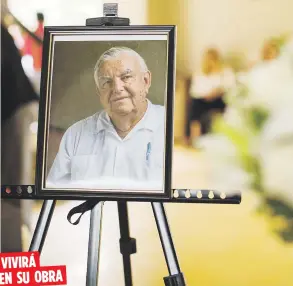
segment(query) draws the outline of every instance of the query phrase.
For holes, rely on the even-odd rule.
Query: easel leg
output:
[[[136,253],[136,243],[135,239],[130,237],[129,224],[127,205],[127,203],[125,202],[118,202],[118,212],[119,216],[120,232],[121,236],[120,241],[120,251],[123,257],[124,275],[125,282],[125,286],[131,286],[133,285],[132,280],[131,263],[131,259],[130,255],[134,253]]]
[[[169,274],[170,276],[164,278],[165,286],[186,286],[184,279],[183,274],[181,273],[179,265],[174,246],[169,227],[164,207],[162,203],[152,203],[152,206],[155,218],[163,248],[164,253],[168,268]]]
[[[56,200],[45,200],[43,203],[42,207],[37,223],[33,236],[30,246],[29,251],[38,251],[41,253],[47,233],[51,220],[54,210],[56,204]]]
[[[98,274],[99,262],[100,246],[102,227],[102,216],[103,206],[104,202],[100,202],[91,210],[90,221],[89,241],[88,248],[87,273],[86,276],[86,286],[98,286]]]

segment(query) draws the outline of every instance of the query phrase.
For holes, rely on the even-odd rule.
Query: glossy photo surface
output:
[[[166,184],[171,185],[170,170],[165,167],[171,159],[172,137],[172,132],[173,62],[172,52],[170,46],[174,48],[174,39],[170,39],[170,32],[173,28],[160,28],[136,29],[131,26],[131,29],[103,28],[96,30],[75,29],[71,31],[47,27],[47,50],[44,61],[42,98],[43,102],[42,119],[44,124],[39,133],[39,160],[39,170],[41,174],[41,188],[45,191],[59,191],[63,193],[83,194],[85,192],[111,194],[122,194],[143,196],[148,195],[161,197],[166,195]]]

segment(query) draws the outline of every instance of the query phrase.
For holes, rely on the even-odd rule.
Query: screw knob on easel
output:
[[[94,18],[90,18],[86,20],[86,26],[129,26],[130,24],[130,19],[128,18],[124,18],[118,17],[118,3],[104,3],[103,6],[103,17]]]
[[[118,17],[118,3],[104,3],[103,6],[103,13],[104,17]]]

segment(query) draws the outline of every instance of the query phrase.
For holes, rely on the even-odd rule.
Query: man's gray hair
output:
[[[100,57],[97,62],[94,69],[94,78],[97,85],[98,85],[98,80],[97,76],[100,68],[104,62],[110,59],[112,59],[118,56],[122,53],[126,53],[132,56],[136,57],[140,65],[142,73],[143,72],[147,72],[148,70],[148,68],[144,59],[135,51],[134,50],[127,47],[120,47],[116,46],[118,47],[113,47],[104,52]]]

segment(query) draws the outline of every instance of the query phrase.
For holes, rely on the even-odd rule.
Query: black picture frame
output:
[[[175,70],[176,62],[175,58],[176,52],[176,26],[155,26],[149,25],[147,26],[104,26],[100,27],[90,26],[67,26],[45,27],[44,36],[40,98],[38,127],[37,148],[36,177],[35,181],[36,191],[36,196],[51,199],[97,199],[102,201],[117,200],[154,201],[165,201],[172,198],[172,164],[173,142],[173,116],[175,89]],[[50,83],[52,79],[52,64],[53,60],[52,53],[55,35],[73,35],[94,35],[98,34],[125,35],[167,35],[167,70],[165,108],[165,149],[164,172],[164,186],[163,190],[157,192],[151,191],[142,191],[136,192],[128,190],[113,190],[109,191],[86,189],[54,189],[45,187],[46,167],[46,161],[48,150],[48,139],[50,111],[50,94],[51,90]]]

